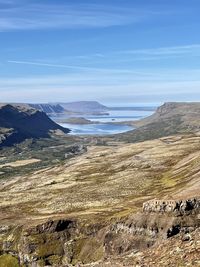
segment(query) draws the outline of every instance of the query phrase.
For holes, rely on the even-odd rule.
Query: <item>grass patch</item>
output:
[[[18,258],[12,257],[14,256],[7,254],[3,254],[5,255],[0,256],[0,267],[20,267],[19,263],[17,259]]]
[[[168,176],[170,175],[164,175],[161,180],[161,184],[166,188],[166,187],[168,188],[175,187],[177,184],[177,180],[173,177]]]
[[[81,261],[83,264],[87,264],[93,262],[97,262],[95,261],[101,260],[104,254],[103,244],[101,244],[101,242],[94,237],[95,238],[81,239],[76,242],[73,258],[72,263],[72,264],[76,264],[76,263]],[[92,254],[91,252],[92,250]]]
[[[59,256],[63,255],[63,248],[61,242],[59,240],[55,240],[53,239],[43,244],[40,244],[38,247],[37,251],[37,255],[42,258],[45,258],[49,256],[55,255],[59,255]]]

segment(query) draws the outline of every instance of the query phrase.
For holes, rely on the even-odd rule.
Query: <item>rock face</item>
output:
[[[12,255],[17,259],[21,266],[33,267],[52,266],[71,266],[75,266],[78,261],[88,263],[93,261],[97,261],[103,257],[103,240],[105,231],[101,232],[103,227],[96,225],[82,225],[78,222],[74,220],[64,219],[54,219],[56,220],[51,220],[26,228],[19,226],[18,228],[12,227],[9,229],[3,228],[1,235],[4,235],[4,239],[2,243],[0,240],[0,255]],[[1,257],[0,260],[0,267],[1,263]]]
[[[177,201],[171,200],[154,200],[143,203],[143,211],[132,216],[124,220],[124,219],[112,225],[105,237],[105,252],[108,257],[110,255],[115,256],[122,255],[125,253],[129,253],[132,251],[142,251],[160,242],[166,242],[166,240],[179,234],[184,235],[194,231],[200,227],[200,222],[199,218],[200,210],[200,199],[190,199],[186,200],[181,200]]]
[[[60,126],[54,122],[43,112],[34,109],[27,106],[5,105],[0,108],[0,120],[1,138],[1,142],[0,146],[10,146],[16,143],[21,142],[28,138],[48,138],[50,131],[59,130],[64,131],[62,132],[67,133],[70,131]]]
[[[29,104],[29,106],[33,108],[41,111],[47,113],[45,114],[52,115],[61,114],[65,113],[65,110],[61,105],[57,104],[53,105],[55,104]]]
[[[144,203],[143,206],[143,211],[146,212],[168,213],[180,214],[182,214],[180,215],[187,214],[198,213],[200,210],[200,200],[193,198],[195,199],[182,200],[178,201],[172,200],[152,200]]]
[[[94,262],[109,258],[118,257],[130,253],[143,252],[148,248],[167,241],[169,239],[179,234],[184,242],[190,241],[190,234],[199,229],[200,225],[199,217],[199,200],[195,199],[173,201],[155,200],[144,203],[142,211],[128,218],[121,219],[117,222],[106,224],[100,223],[92,224],[84,223],[76,220],[66,219],[51,219],[45,222],[35,225],[23,227],[24,226],[15,227],[1,226],[0,231],[0,254],[9,254],[16,257],[22,266],[72,266],[90,266]],[[179,215],[173,213],[176,208],[180,211]]]
[[[27,234],[35,234],[50,233],[61,232],[75,226],[75,223],[72,221],[70,220],[66,220],[62,219],[60,220],[49,220],[46,222],[42,224],[40,224],[35,227],[31,228],[27,230]]]
[[[70,146],[66,148],[65,158],[68,159],[75,156],[76,155],[80,155],[86,152],[87,152],[87,147],[83,145],[79,144],[71,146]]]
[[[76,228],[76,221],[66,220],[50,220],[44,223],[24,229],[22,227],[12,230],[15,237],[8,235],[6,240],[3,242],[2,247],[4,253],[10,254],[17,257],[20,265],[24,266],[41,266],[52,265],[56,264],[61,265],[63,261],[63,263],[68,261],[67,257],[63,259],[67,245],[66,244],[73,236],[75,232]]]

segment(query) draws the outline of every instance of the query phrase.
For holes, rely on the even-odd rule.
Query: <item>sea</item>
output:
[[[121,124],[116,122],[134,121],[142,119],[151,115],[156,111],[156,107],[135,107],[137,108],[132,107],[128,108],[118,107],[108,111],[109,115],[87,115],[87,114],[79,116],[71,116],[72,117],[83,117],[94,122],[93,124],[76,124],[62,123],[58,123],[62,126],[71,130],[70,134],[75,135],[103,135],[116,134],[126,132],[134,129],[134,127],[129,125]],[[62,117],[53,117],[54,120],[60,119]],[[66,116],[61,119],[66,119],[70,117],[70,116]]]

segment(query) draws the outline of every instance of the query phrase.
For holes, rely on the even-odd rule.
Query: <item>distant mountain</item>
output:
[[[64,108],[61,105],[57,104],[29,104],[29,106],[36,109],[44,112],[49,115],[58,114],[62,114],[66,112]]]
[[[200,131],[200,103],[194,103],[168,102],[159,107],[154,114],[142,120],[131,123],[138,128],[137,129],[118,135],[119,139],[130,142],[135,142],[149,140],[171,135],[182,133],[192,133]]]
[[[171,130],[178,131],[176,132],[185,131],[199,131],[200,129],[200,102],[168,102],[157,108],[156,112],[152,115],[140,121],[137,122],[138,126],[143,126],[148,125],[152,123],[159,123],[165,121],[165,123],[169,123],[172,127],[171,123],[174,122]]]
[[[50,137],[50,132],[56,130],[60,130],[65,133],[69,133],[69,130],[64,128],[60,126],[54,122],[43,112],[37,110],[27,105],[16,105],[6,104],[0,106],[0,146],[9,146],[19,142],[23,141],[28,138],[45,138]]]
[[[87,113],[100,113],[105,112],[109,109],[107,107],[103,105],[96,101],[80,101],[76,102],[64,103],[59,103],[59,105],[63,107],[66,110],[74,112]]]

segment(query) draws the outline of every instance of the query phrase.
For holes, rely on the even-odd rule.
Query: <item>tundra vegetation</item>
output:
[[[138,128],[134,131],[110,137],[76,137],[60,134],[52,134],[51,138],[30,138],[18,144],[8,147],[1,148],[0,171],[0,266],[103,266],[199,266],[200,238],[199,220],[200,206],[200,163],[199,104],[182,104],[168,103],[163,106],[151,117],[137,123]]]

